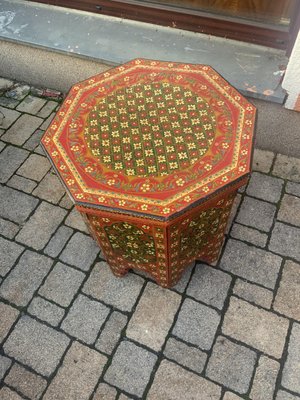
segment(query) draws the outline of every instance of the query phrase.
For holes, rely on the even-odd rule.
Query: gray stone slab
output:
[[[30,95],[28,95],[19,105],[16,109],[19,111],[23,113],[23,112],[31,114],[37,114],[40,110],[45,104],[46,100]],[[45,117],[40,116],[43,118]]]
[[[300,372],[300,350],[299,346],[300,338],[300,324],[294,323],[292,329],[289,342],[288,349],[288,354],[287,359],[284,366],[282,378],[282,386],[287,389],[300,394],[300,378],[299,380]]]
[[[254,303],[267,309],[270,309],[273,299],[273,291],[269,290],[248,282],[244,281],[238,278],[233,289],[233,293],[247,301]]]
[[[278,154],[276,158],[275,163],[273,169],[273,175],[296,182],[300,182],[300,160],[299,158],[289,157],[285,155],[279,154]]]
[[[23,316],[18,322],[4,345],[4,350],[8,356],[12,356],[23,364],[27,365],[34,369],[37,372],[45,376],[49,376],[53,373],[65,351],[70,341],[64,334],[44,325],[27,316]]]
[[[5,383],[16,390],[29,398],[33,400],[40,400],[41,396],[47,385],[47,381],[40,376],[31,372],[27,370],[19,364],[15,363],[11,369],[9,373],[5,379]]]
[[[7,357],[0,355],[0,381],[2,380],[5,374],[9,368],[12,362],[12,360]]]
[[[8,180],[15,172],[25,160],[29,154],[28,151],[9,145],[2,151],[0,159],[0,182],[3,183],[7,182]]]
[[[221,393],[221,387],[206,379],[184,369],[174,363],[167,360],[163,360],[160,365],[156,373],[148,395],[147,400],[167,399],[178,400],[188,399],[199,400],[205,400],[220,399]]]
[[[227,335],[251,346],[269,355],[279,359],[282,355],[287,333],[289,322],[286,318],[280,317],[273,313],[254,306],[242,300],[232,297],[222,325],[222,332]]]
[[[230,233],[231,236],[237,239],[248,242],[255,245],[259,247],[265,247],[267,242],[268,236],[267,234],[259,232],[258,230],[242,225],[238,224],[234,224]]]
[[[7,185],[16,189],[19,190],[23,191],[30,194],[37,185],[37,183],[29,179],[17,175],[13,175],[11,179],[8,181]]]
[[[55,113],[51,113],[53,114],[50,114],[48,118],[44,121],[40,127],[43,130],[49,129],[48,128],[53,119],[55,115]]]
[[[47,301],[40,297],[35,297],[31,302],[27,310],[30,314],[40,319],[41,320],[46,322],[53,326],[58,326],[62,319],[64,315],[65,311],[64,309]]]
[[[80,286],[85,277],[85,274],[70,267],[59,262],[58,262],[48,276],[45,282],[38,293],[64,307],[69,306]]]
[[[44,251],[46,254],[52,257],[57,257],[61,251],[62,251],[65,246],[65,245],[73,233],[73,230],[63,225],[64,226],[60,226],[54,235],[49,242]]]
[[[4,236],[9,239],[13,239],[18,232],[20,228],[19,225],[16,224],[10,221],[0,218],[0,233],[3,237]]]
[[[61,329],[62,329],[69,334],[83,341],[88,344],[93,344],[111,309],[96,301],[90,300],[87,296],[79,295],[72,305],[67,315],[61,325]]]
[[[223,400],[243,400],[242,397],[239,396],[231,392],[226,392],[224,395]]]
[[[0,128],[7,130],[17,119],[21,115],[20,112],[13,110],[8,109],[3,107],[0,107]]]
[[[61,260],[80,269],[84,271],[88,271],[95,260],[100,250],[100,249],[94,240],[90,237],[77,231],[72,237],[65,248],[60,257]]]
[[[275,155],[273,152],[268,151],[264,150],[256,149],[254,151],[253,162],[252,167],[254,171],[264,172],[265,173],[269,173],[271,169],[271,168]]]
[[[236,391],[239,393],[243,394],[248,391],[250,383],[252,377],[257,356],[255,352],[241,345],[236,344],[222,336],[219,336],[213,348],[212,354],[209,360],[206,373],[207,377],[223,385],[228,388]]]
[[[228,240],[224,253],[220,263],[220,268],[246,279],[252,282],[260,284],[268,288],[273,289],[275,286],[282,260],[280,257],[261,249],[251,246],[249,246],[241,242],[234,240]]]
[[[192,262],[185,270],[181,278],[178,283],[174,286],[171,288],[173,289],[180,293],[183,293],[185,290],[188,283],[189,282],[192,271],[196,263],[197,262]]]
[[[173,360],[185,367],[186,367],[200,374],[203,370],[206,362],[207,357],[206,353],[193,346],[189,346],[184,343],[177,340],[173,338],[169,338],[165,347],[164,352],[164,356],[171,360]]]
[[[285,189],[287,193],[300,197],[300,184],[292,182],[287,182],[286,187]]]
[[[48,171],[51,167],[50,163],[46,157],[39,155],[35,154],[31,154],[29,157],[19,169],[17,172],[18,174],[30,179],[37,181],[40,181]]]
[[[116,308],[122,311],[131,311],[143,286],[144,279],[134,274],[128,274],[124,277],[120,278],[114,276],[110,270],[108,264],[105,262],[100,262],[95,265],[89,277],[82,290],[83,292]]]
[[[27,96],[30,90],[30,86],[26,84],[16,82],[11,89],[5,93],[5,95],[6,97],[18,100],[22,100],[25,96]]]
[[[0,304],[0,343],[3,341],[9,332],[12,326],[15,322],[19,315],[19,311],[16,309],[2,302]]]
[[[100,336],[95,345],[96,348],[105,353],[111,354],[115,347],[120,337],[122,331],[127,323],[127,316],[117,311],[114,311],[109,318],[101,332]]]
[[[74,202],[70,199],[69,195],[66,193],[60,202],[60,206],[66,208],[66,209],[70,209],[74,206]]]
[[[300,198],[287,194],[285,194],[281,202],[280,207],[277,218],[279,220],[300,227]]]
[[[18,241],[37,250],[43,249],[64,218],[67,213],[66,210],[63,209],[45,202],[42,202],[34,213],[18,234],[16,238]]]
[[[157,285],[152,283],[148,283],[138,303],[134,313],[129,322],[126,332],[126,336],[136,341],[157,351],[161,350],[167,335],[171,327],[176,313],[181,302],[181,296],[175,292],[162,288]]]
[[[40,285],[52,266],[53,260],[40,254],[27,250],[26,250],[15,267],[3,281],[0,288],[0,295],[7,300],[19,306],[26,306],[31,299],[34,293]]]
[[[289,226],[280,222],[276,222],[274,227],[269,245],[269,249],[274,252],[284,256],[296,258],[295,259],[300,262],[300,245],[299,247],[300,239],[300,229],[298,228]]]
[[[1,256],[0,271],[0,276],[5,276],[10,270],[14,264],[17,259],[23,251],[25,247],[18,245],[18,244],[5,239],[1,237],[0,238],[0,252]]]
[[[88,229],[80,213],[74,208],[69,214],[67,218],[66,219],[65,224],[68,226],[86,233],[89,233]]]
[[[23,400],[22,397],[17,394],[17,393],[6,386],[3,386],[1,390],[0,391],[0,396],[1,400]]]
[[[26,114],[23,114],[6,132],[1,138],[1,140],[6,141],[19,146],[23,145],[34,132],[40,125],[43,121],[42,119],[37,117]],[[15,112],[17,111],[12,111]]]
[[[92,399],[93,400],[115,400],[117,397],[117,390],[111,386],[106,384],[107,383],[100,383]]]
[[[51,100],[47,102],[43,107],[36,115],[42,118],[47,118],[54,110],[58,105],[58,103],[54,101]]]
[[[226,299],[232,278],[227,274],[221,271],[203,264],[199,264],[196,268],[190,283],[187,289],[186,293],[190,296],[209,305],[213,306],[221,310],[223,308],[225,299]]]
[[[204,350],[209,350],[213,343],[215,334],[220,321],[220,316],[216,311],[206,306],[189,299],[185,299],[180,311],[175,325],[172,331],[172,334],[185,341],[195,345]]]
[[[5,97],[0,97],[0,106],[1,106],[13,109],[19,104],[19,101],[17,100]]]
[[[274,203],[277,203],[280,199],[284,181],[281,179],[276,178],[263,174],[257,172],[253,172],[246,191],[248,195],[264,200]]]
[[[251,390],[250,398],[257,400],[274,400],[274,394],[277,377],[279,371],[280,365],[277,361],[271,359],[263,355],[262,355],[259,360]]]
[[[299,400],[300,398],[300,396],[297,396],[289,393],[283,390],[279,390],[276,397],[276,400]]]
[[[65,193],[65,190],[61,183],[54,173],[50,171],[42,180],[34,191],[33,194],[38,197],[52,203],[57,204],[58,204],[62,197]]]
[[[43,398],[45,400],[85,399],[89,399],[100,377],[107,360],[107,358],[101,354],[77,342],[74,342],[68,351],[65,357],[62,365],[47,390]]]
[[[122,341],[118,347],[115,353],[111,363],[104,377],[105,381],[131,394],[142,397],[147,384],[148,384],[153,368],[157,360],[157,356],[138,346],[128,341]]]
[[[275,205],[270,204],[266,202],[252,198],[246,196],[243,201],[239,212],[236,218],[236,222],[267,232],[269,232],[272,225],[276,210]]]
[[[44,133],[44,131],[39,129],[37,129],[30,137],[23,146],[23,148],[24,148],[31,151],[36,149],[36,148],[40,143],[42,137]]]

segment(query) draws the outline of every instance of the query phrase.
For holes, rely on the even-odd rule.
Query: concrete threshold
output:
[[[181,62],[207,64],[215,68],[220,74],[245,95],[282,104],[286,95],[279,84],[288,61],[283,51],[217,37],[139,22],[31,2],[15,0],[0,0],[0,49],[2,56],[0,61],[1,75],[8,77],[17,69],[11,65],[18,62],[18,56],[21,64],[29,53],[33,55],[31,68],[27,68],[29,74],[20,73],[24,80],[37,84],[37,76],[43,76],[39,85],[54,86],[50,83],[55,81],[54,76],[66,84],[56,84],[56,88],[66,90],[77,80],[89,77],[88,73],[95,70],[99,72],[111,65],[119,64],[138,57]],[[45,58],[45,63],[37,62],[38,68],[44,68],[42,75],[35,65],[37,60],[32,50],[26,50],[28,46],[40,49],[38,55]],[[80,74],[69,75],[74,68],[74,64],[78,65],[77,70],[83,69]],[[49,58],[42,51],[52,52],[50,65],[46,63]],[[57,57],[59,68],[55,68]]]

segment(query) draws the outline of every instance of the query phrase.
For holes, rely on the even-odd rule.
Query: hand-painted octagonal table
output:
[[[161,62],[141,59],[137,59],[73,86],[42,140],[43,145],[78,209],[84,217],[93,236],[98,242],[114,274],[120,276],[135,268],[147,271],[162,287],[170,287],[177,283],[186,267],[194,260],[199,259],[211,263],[218,259],[228,218],[237,189],[246,183],[250,173],[256,108],[251,104],[214,70],[208,66]]]

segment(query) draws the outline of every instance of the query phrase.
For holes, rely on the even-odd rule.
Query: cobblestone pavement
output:
[[[11,82],[0,80],[0,137],[0,252],[1,256],[0,271],[0,342],[2,346],[0,358],[1,399],[92,400],[136,399],[163,400],[235,400],[242,399],[265,400],[295,400],[300,398],[300,160],[256,149],[254,160],[254,172],[248,186],[238,194],[230,227],[219,263],[214,267],[199,263],[190,267],[178,285],[170,290],[162,289],[142,274],[133,271],[121,280],[113,276],[80,217],[73,207],[39,145],[39,141],[59,104],[50,97],[40,97],[43,93],[26,85],[12,86]]]

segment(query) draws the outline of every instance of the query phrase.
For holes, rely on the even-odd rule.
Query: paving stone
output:
[[[299,184],[292,182],[287,182],[286,189],[285,189],[287,193],[300,197],[300,184]]]
[[[17,235],[16,240],[29,246],[37,250],[43,249],[64,218],[67,212],[61,208],[50,204],[43,201],[39,206],[35,212]]]
[[[18,175],[13,175],[11,179],[8,181],[7,185],[16,189],[23,191],[27,193],[31,193],[36,186],[37,186],[36,182]]]
[[[29,154],[28,151],[9,145],[2,151],[0,159],[0,183],[4,183],[8,181],[8,180],[15,172],[25,160]]]
[[[0,99],[0,106],[7,107],[12,109],[16,107],[19,103],[19,101],[11,98],[6,98],[8,97],[1,96]]]
[[[232,279],[229,275],[221,271],[206,265],[197,265],[194,274],[188,287],[186,293],[190,296],[209,305],[213,306],[221,310],[223,308],[224,304],[230,285]]]
[[[214,399],[216,400],[220,399],[221,393],[221,388],[217,385],[193,373],[188,371],[173,363],[167,360],[163,360],[158,369],[146,400],[170,399],[175,400],[191,399],[196,400],[210,400]]]
[[[24,247],[19,245],[15,243],[0,237],[0,252],[1,256],[0,271],[0,276],[5,276],[10,270],[14,264],[17,259],[23,251]]]
[[[47,254],[52,257],[57,257],[60,252],[62,251],[65,246],[65,245],[73,233],[72,229],[65,226],[60,226],[54,235],[49,242],[44,251]]]
[[[47,158],[36,154],[31,154],[29,157],[19,169],[17,172],[18,174],[30,179],[38,181],[40,181],[51,167],[51,166]]]
[[[269,249],[274,252],[284,256],[291,257],[295,258],[296,260],[300,261],[300,245],[299,247],[300,239],[300,229],[295,227],[291,227],[280,222],[276,222],[274,227],[269,245]]]
[[[116,308],[122,311],[131,311],[143,286],[144,279],[134,274],[128,274],[124,277],[120,278],[114,276],[106,262],[100,262],[95,265],[89,277],[82,290],[83,292]]]
[[[3,140],[19,146],[23,145],[43,121],[42,119],[28,114],[23,114],[6,132],[1,138]],[[17,111],[12,111],[15,112]]]
[[[237,194],[234,200],[231,210],[228,220],[227,225],[225,231],[226,234],[228,234],[232,225],[233,222],[236,216],[237,212],[238,209],[242,199],[242,196],[239,194]]]
[[[66,219],[65,224],[73,228],[89,234],[89,231],[80,213],[74,208],[70,213]]]
[[[71,209],[74,205],[74,204],[67,193],[66,193],[60,202],[60,206],[65,208],[67,209]]]
[[[36,207],[38,203],[37,199],[29,195],[20,192],[11,188],[6,187],[0,185],[0,196],[1,200],[0,205],[0,215],[3,217],[13,221],[20,224],[24,222]]]
[[[274,203],[277,203],[280,199],[284,181],[281,179],[276,178],[263,174],[257,172],[253,172],[247,188],[247,194],[254,197]]]
[[[164,351],[164,355],[168,358],[175,361],[183,366],[188,368],[200,374],[203,370],[206,362],[207,357],[206,353],[203,352],[195,347],[186,345],[186,344],[177,340],[173,338],[169,338]]]
[[[43,107],[36,115],[42,118],[47,118],[54,110],[58,105],[58,103],[50,100],[50,101],[47,102]]]
[[[30,86],[26,84],[18,83],[16,83],[9,91],[5,93],[5,96],[11,98],[18,100],[22,100],[29,92],[30,90]]]
[[[299,345],[300,339],[300,324],[294,323],[292,329],[289,342],[288,349],[288,354],[287,359],[284,366],[282,378],[282,386],[294,392],[300,393],[300,349]]]
[[[220,321],[220,317],[216,311],[206,306],[189,299],[185,299],[180,311],[175,325],[172,332],[176,336],[184,340],[185,341],[195,345],[204,350],[209,350],[212,346],[217,328]]]
[[[174,286],[171,288],[173,289],[180,293],[183,293],[185,290],[188,283],[189,282],[192,271],[196,263],[197,262],[192,262],[185,270],[179,282]]]
[[[274,305],[274,309],[280,313],[285,315],[290,318],[300,321],[300,264],[295,263],[289,260],[288,259],[285,263],[282,276],[275,300]]]
[[[275,156],[276,155],[272,152],[259,149],[254,149],[254,153],[252,167],[254,171],[258,171],[266,173],[269,173]]]
[[[5,379],[5,383],[24,395],[33,400],[38,400],[47,386],[47,381],[41,377],[27,370],[20,365],[15,363],[11,369],[9,373]]]
[[[285,194],[281,202],[280,207],[277,218],[278,220],[289,223],[293,225],[300,226],[300,198],[291,195]]]
[[[35,316],[41,320],[46,322],[53,326],[58,326],[64,315],[65,310],[62,308],[47,301],[40,297],[35,297],[30,304],[28,308],[28,312],[32,315]]]
[[[13,110],[8,109],[0,106],[0,128],[4,129],[5,130],[9,128],[19,117],[21,115],[20,112]]]
[[[4,78],[0,78],[0,92],[2,93],[6,91],[11,88],[14,84],[14,82],[10,80]]]
[[[39,291],[39,294],[48,299],[51,300],[64,307],[68,307],[78,290],[81,284],[85,277],[84,273],[76,270],[59,262],[58,262],[48,276],[45,282]]]
[[[274,400],[274,394],[277,377],[279,371],[280,365],[279,363],[263,355],[259,358],[259,363],[255,375],[251,390],[250,397],[251,399],[260,400]]]
[[[288,320],[278,316],[273,313],[258,308],[242,300],[232,297],[230,301],[230,304],[225,316],[222,328],[223,333],[247,344],[263,352],[276,358],[281,358],[285,342],[288,326]]]
[[[100,336],[96,343],[95,347],[104,353],[111,354],[115,347],[120,337],[122,331],[127,323],[127,317],[123,314],[117,311],[114,311],[109,318],[101,332]]]
[[[300,159],[297,158],[289,157],[285,155],[278,154],[276,158],[273,170],[273,175],[296,182],[300,182]]]
[[[8,357],[2,356],[0,353],[0,383],[3,378],[5,374],[9,368],[12,362],[11,359],[7,358]]]
[[[223,398],[223,400],[243,400],[242,398],[231,392],[226,392]]]
[[[267,234],[262,233],[255,229],[245,226],[238,224],[234,224],[231,231],[230,235],[235,238],[241,240],[246,241],[260,247],[265,247],[267,242],[268,236]]]
[[[19,306],[26,306],[31,299],[34,293],[40,285],[52,266],[53,260],[47,257],[31,251],[27,250],[21,257],[17,265],[4,280],[0,288],[0,295],[7,300]]]
[[[117,390],[114,388],[104,383],[100,383],[100,384],[97,389],[97,390],[92,399],[93,400],[115,400],[117,396]]]
[[[172,324],[181,301],[181,296],[174,292],[160,287],[152,283],[148,283],[141,297],[134,313],[129,322],[126,332],[126,336],[157,351],[161,350]]]
[[[267,289],[261,287],[242,280],[238,278],[233,289],[233,293],[246,300],[254,303],[265,308],[270,309],[272,303],[273,297],[273,292]]]
[[[98,246],[94,240],[90,237],[77,231],[72,237],[65,248],[60,257],[61,260],[71,265],[73,265],[84,271],[88,271],[95,260],[100,250]]]
[[[249,246],[241,242],[232,239],[227,242],[224,254],[220,263],[220,268],[230,272],[236,275],[255,283],[258,283],[268,288],[274,289],[282,260],[280,257],[261,249],[251,246]]]
[[[243,201],[239,212],[236,218],[236,222],[267,232],[269,231],[272,225],[276,210],[276,206],[271,204],[263,201],[248,197],[245,197]]]
[[[96,301],[90,300],[87,296],[79,295],[73,304],[67,315],[63,321],[61,327],[64,331],[88,344],[93,344],[97,337],[98,333],[103,325],[111,309]]]
[[[21,112],[25,112],[31,114],[35,114],[45,105],[46,101],[46,100],[33,96],[29,95],[22,101],[16,109]],[[45,117],[40,116],[43,118]]]
[[[252,377],[257,356],[255,352],[241,345],[236,344],[222,336],[219,336],[213,348],[212,354],[209,360],[206,372],[207,377],[231,389],[243,394],[248,391],[250,383]]]
[[[1,400],[24,400],[14,391],[12,391],[12,390],[5,386],[0,390],[0,396]]]
[[[68,351],[60,368],[57,374],[52,381],[45,394],[42,400],[55,400],[78,399],[88,399],[92,393],[99,379],[107,360],[107,358],[101,354],[77,342],[74,342]]]
[[[0,218],[0,234],[4,236],[9,239],[13,239],[18,232],[20,228],[17,224],[14,223],[4,219]]]
[[[5,148],[6,144],[6,143],[0,141],[0,151],[1,153],[4,148]],[[2,132],[2,131],[0,128],[0,137]]]
[[[38,197],[52,203],[57,204],[65,193],[65,190],[59,180],[54,173],[50,172],[42,179],[42,180],[34,191],[33,194]]]
[[[12,307],[1,302],[0,305],[0,343],[4,340],[12,326],[16,320],[19,314],[18,310]]]
[[[54,111],[43,123],[40,127],[40,129],[44,130],[48,129],[49,126],[53,119],[55,115]]]
[[[70,341],[64,334],[36,321],[28,316],[23,316],[18,322],[4,345],[4,350],[8,356],[12,356],[23,364],[27,365],[34,369],[37,372],[45,376],[50,376],[56,368]]]
[[[105,381],[131,394],[141,397],[148,383],[154,366],[157,360],[157,356],[140,347],[128,341],[122,341],[118,347],[115,353],[111,363],[104,377]]]
[[[279,390],[276,397],[276,400],[298,400],[300,399],[300,395],[299,397],[295,395],[293,395],[285,391],[281,390]]]
[[[23,146],[23,148],[24,148],[31,151],[35,149],[39,145],[41,140],[44,133],[44,131],[39,129],[37,129],[30,137]]]

